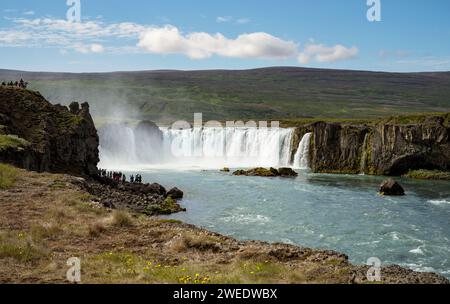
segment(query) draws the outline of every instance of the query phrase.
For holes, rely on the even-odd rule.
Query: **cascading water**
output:
[[[291,162],[293,147],[293,137],[295,129],[271,128],[196,128],[180,130],[161,128],[161,139],[154,135],[148,136],[143,132],[137,132],[127,125],[115,125],[100,132],[100,167],[113,168],[125,168],[130,167],[191,168],[214,169],[226,167],[234,168],[263,167],[292,167],[305,170],[308,166],[309,138],[302,140],[293,163]]]
[[[308,133],[303,136],[296,153],[294,157],[294,168],[298,169],[302,169],[305,170],[310,168],[309,162],[309,158],[310,144],[312,133]]]
[[[361,159],[360,166],[360,174],[364,174],[366,173],[367,165],[367,158],[368,156],[367,149],[369,134],[366,134],[364,138],[364,142],[363,142]]]

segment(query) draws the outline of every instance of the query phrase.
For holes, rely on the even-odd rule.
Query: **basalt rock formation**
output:
[[[448,122],[450,114],[438,116],[424,116],[421,121],[404,123],[395,121],[381,121],[374,123],[362,124],[318,122],[298,127],[294,139],[295,148],[305,133],[312,132],[312,137],[310,145],[310,165],[312,171],[323,173],[337,173],[382,175],[397,176],[404,174],[411,170],[425,169],[432,170],[450,171],[450,130]]]
[[[8,163],[29,170],[40,172],[68,173],[78,175],[92,175],[97,173],[97,164],[99,160],[99,154],[98,150],[99,140],[95,126],[89,111],[89,106],[86,102],[80,105],[74,102],[68,108],[61,105],[53,105],[49,102],[38,92],[12,87],[0,87],[0,162]]]

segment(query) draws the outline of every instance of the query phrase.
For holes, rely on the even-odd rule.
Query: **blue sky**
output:
[[[293,66],[404,72],[415,71],[450,71],[450,0],[381,0],[381,22],[369,22],[366,16],[368,8],[365,0],[301,0],[289,1],[241,0],[215,1],[193,0],[189,1],[117,0],[81,0],[81,22],[68,22],[66,15],[68,7],[65,0],[15,1],[1,1],[0,6],[0,68],[40,71],[95,72],[126,70],[180,69],[190,70],[201,69],[241,69],[271,66]]]

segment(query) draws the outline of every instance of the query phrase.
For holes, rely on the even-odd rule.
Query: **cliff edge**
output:
[[[364,124],[316,122],[297,127],[293,145],[296,147],[305,133],[312,133],[309,159],[311,168],[314,172],[323,173],[336,173],[382,175],[397,176],[405,174],[410,170],[416,170],[420,169],[450,171],[450,139],[449,114],[439,115],[425,115],[416,121],[402,121],[390,120]]]
[[[72,103],[69,108],[61,105],[53,105],[49,102],[38,92],[12,87],[0,87],[0,162],[8,163],[29,170],[40,172],[67,173],[78,175],[91,175],[96,174],[99,160],[99,140],[95,126],[89,111],[89,106],[86,102],[82,104]]]

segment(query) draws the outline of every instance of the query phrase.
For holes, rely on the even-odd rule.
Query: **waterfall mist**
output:
[[[163,168],[172,169],[218,169],[226,167],[233,168],[268,167],[291,167],[297,169],[309,169],[309,145],[311,134],[305,135],[298,147],[297,152],[293,158],[294,145],[293,141],[295,129],[271,128],[196,128],[177,130],[166,128],[159,128],[151,122],[142,122],[136,127],[124,124],[109,125],[100,130],[100,168],[129,169]]]

